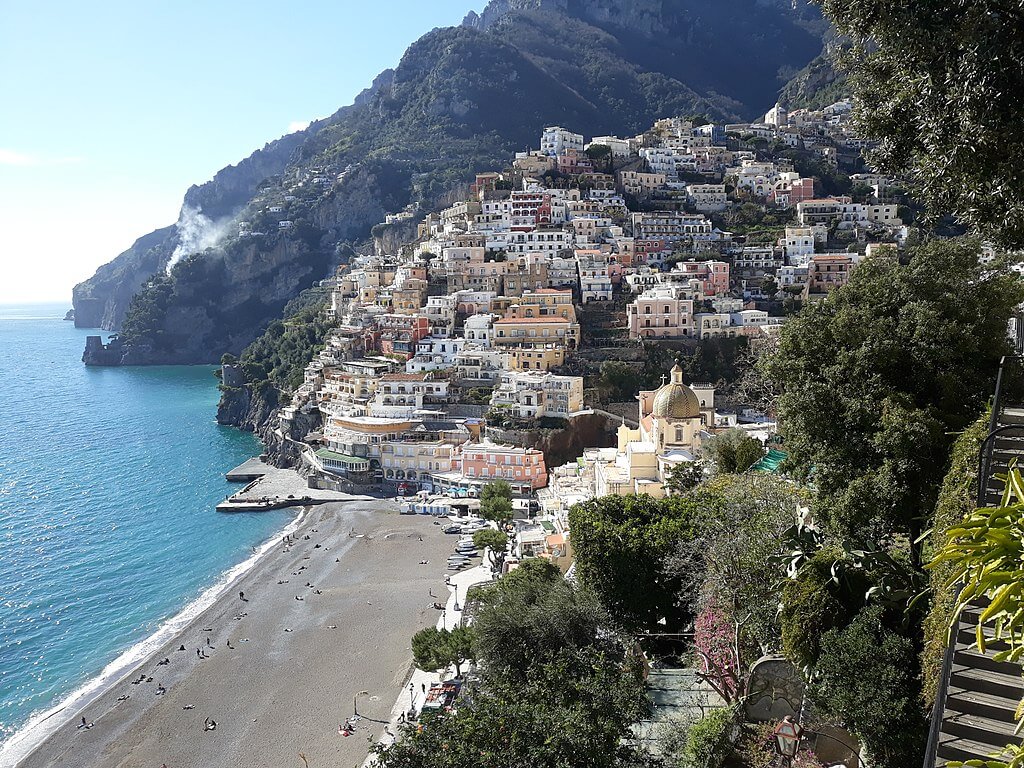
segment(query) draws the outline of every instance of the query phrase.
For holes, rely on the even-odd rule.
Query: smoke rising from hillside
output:
[[[186,205],[182,208],[177,225],[179,241],[166,267],[168,273],[181,260],[191,254],[202,251],[216,244],[227,232],[231,222],[228,217],[215,222],[202,213],[200,208]]]

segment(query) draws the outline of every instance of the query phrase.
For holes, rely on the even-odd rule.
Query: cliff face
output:
[[[114,330],[118,327],[133,296],[151,275],[164,268],[177,243],[176,225],[154,231],[138,239],[129,249],[98,269],[92,278],[75,286],[73,293],[74,320],[76,327]]]
[[[126,363],[212,362],[252,341],[296,293],[328,275],[348,242],[368,236],[371,226],[412,201],[431,209],[453,185],[508,161],[512,152],[534,144],[543,125],[555,123],[589,133],[635,134],[661,116],[700,113],[722,121],[758,115],[775,101],[781,70],[797,71],[820,51],[820,39],[808,30],[804,19],[773,0],[723,0],[714,4],[696,0],[495,0],[480,16],[470,16],[463,27],[433,30],[409,47],[398,66],[381,74],[351,105],[297,133],[286,135],[186,193],[179,222],[146,236],[74,290],[77,325],[122,330]],[[736,51],[757,51],[757,67]]]
[[[277,390],[271,387],[258,387],[246,384],[238,387],[223,388],[217,412],[217,423],[253,432],[259,437],[264,446],[263,454],[268,462],[277,467],[293,467],[299,465],[299,451],[296,443],[303,440],[309,433],[319,430],[322,426],[319,411],[298,412],[288,426],[288,432],[282,430],[278,417],[278,403],[280,396]]]

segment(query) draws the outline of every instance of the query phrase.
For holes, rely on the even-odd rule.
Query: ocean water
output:
[[[270,539],[294,518],[288,511],[226,515],[215,512],[214,505],[233,490],[222,474],[260,450],[255,437],[215,423],[216,383],[211,367],[87,368],[79,361],[87,332],[62,319],[67,305],[0,306],[0,404],[0,741],[11,747],[26,734],[12,738],[33,717],[44,712],[126,663],[128,648],[138,655],[148,638],[188,607],[196,608],[231,568],[237,569],[252,556],[252,548]]]

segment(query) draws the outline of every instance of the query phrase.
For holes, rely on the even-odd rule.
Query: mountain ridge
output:
[[[692,0],[642,0],[642,12],[625,19],[624,9],[637,7],[622,0],[496,0],[458,27],[435,28],[411,44],[395,68],[383,71],[350,105],[296,133],[285,135],[186,192],[179,221],[142,238],[74,290],[77,326],[121,328],[135,297],[149,312],[122,327],[136,351],[125,362],[212,362],[257,336],[297,291],[327,276],[341,252],[389,213],[411,204],[432,208],[451,187],[509,160],[512,153],[534,144],[541,126],[556,123],[593,133],[635,134],[660,116],[697,113],[719,120],[751,118],[773,102],[785,68],[798,71],[820,51],[820,42],[799,18],[761,0],[727,0],[714,6]],[[727,29],[769,50],[759,74],[737,78],[732,59],[719,53]],[[147,281],[196,252],[211,263],[203,269],[173,267],[161,287],[161,302],[146,300]],[[313,196],[305,186],[297,201],[281,203],[285,191],[316,175],[315,168],[330,176],[327,192]],[[270,231],[265,209],[275,201],[298,229]],[[191,281],[215,273],[225,296],[214,298]],[[243,241],[232,233],[241,222],[255,223],[261,236]],[[302,277],[303,286],[283,276],[289,268]],[[709,57],[714,57],[714,72],[699,74]],[[700,90],[686,84],[686,77],[700,79]]]

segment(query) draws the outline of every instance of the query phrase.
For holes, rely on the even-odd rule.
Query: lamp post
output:
[[[774,730],[773,734],[775,743],[775,750],[785,761],[786,767],[791,768],[793,759],[798,753],[803,732],[802,727],[789,716],[787,715]]]
[[[357,704],[357,700],[358,696],[363,695],[369,695],[369,691],[363,690],[356,693],[353,697],[353,710],[354,716],[358,716]]]
[[[414,685],[411,681],[409,684],[410,700],[410,707],[407,716],[407,720],[411,722],[411,721],[415,719],[415,700]]]
[[[458,596],[458,584],[455,584],[455,598],[453,608],[454,611],[460,611],[462,610],[459,603]]]

